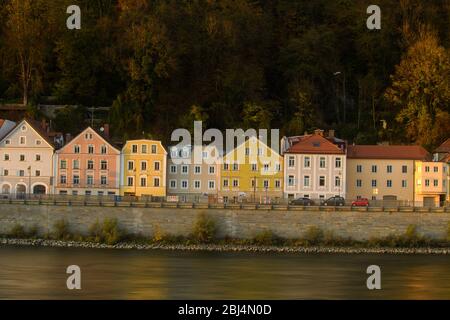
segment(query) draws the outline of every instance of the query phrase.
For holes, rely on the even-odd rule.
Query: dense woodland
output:
[[[167,140],[175,127],[191,128],[194,120],[203,120],[208,128],[280,128],[282,134],[301,134],[315,128],[336,129],[338,135],[355,143],[419,143],[431,150],[450,135],[450,0],[377,0],[382,12],[382,30],[368,30],[366,9],[374,1],[356,0],[45,0],[0,0],[0,98],[2,102],[18,102],[27,104],[29,116],[41,117],[34,107],[39,103],[80,105],[77,109],[62,110],[53,121],[55,129],[74,133],[80,130],[87,106],[112,106],[108,119],[115,137],[123,139],[145,136]],[[72,4],[80,5],[82,14],[81,30],[67,30],[66,25],[66,7]]]

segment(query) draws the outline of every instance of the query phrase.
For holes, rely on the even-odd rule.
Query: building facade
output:
[[[2,194],[14,194],[18,196],[24,196],[27,194],[48,194],[53,192],[53,157],[54,147],[51,140],[46,135],[46,134],[38,124],[30,120],[23,120],[6,134],[0,142],[0,184]]]
[[[346,194],[346,165],[345,144],[341,146],[333,143],[328,139],[323,136],[323,131],[316,131],[311,135],[306,135],[298,138],[296,142],[287,149],[284,154],[284,194],[285,198],[292,199],[302,197],[323,200],[333,196],[341,196],[345,198]]]
[[[141,139],[139,140],[128,140],[124,146],[121,153],[121,170],[120,195],[125,195],[151,197],[166,197],[166,177],[167,153],[160,141]]]
[[[347,147],[347,181],[348,199],[366,198],[375,201],[379,200],[390,201],[402,205],[410,205],[416,202],[416,169],[424,163],[430,160],[430,155],[426,150],[419,146],[368,145],[355,145]]]
[[[100,134],[90,127],[88,127],[77,136],[60,149],[55,152],[54,162],[55,172],[55,193],[62,195],[115,195],[119,195],[120,167],[120,151],[112,145]]]
[[[220,158],[219,151],[215,148],[211,148],[203,146],[197,147],[198,153],[200,159],[196,159],[194,146],[188,145],[183,147],[178,147],[174,146],[169,148],[170,153],[170,157],[168,161],[167,176],[167,194],[177,201],[214,202],[218,201],[220,170]]]
[[[283,197],[283,157],[277,152],[255,137],[251,137],[234,149],[227,153],[223,158],[220,170],[221,181],[219,194],[223,202],[254,202],[267,203],[277,201]]]

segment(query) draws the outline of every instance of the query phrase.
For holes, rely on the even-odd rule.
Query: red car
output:
[[[358,199],[352,202],[351,206],[356,206],[361,207],[363,206],[368,207],[369,205],[369,200],[366,198],[360,198],[362,199]]]

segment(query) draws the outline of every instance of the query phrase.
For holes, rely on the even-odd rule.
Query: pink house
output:
[[[120,150],[115,147],[101,134],[90,127],[88,127],[63,147],[55,152],[54,162],[55,174],[55,194],[84,195],[119,195],[120,165]]]

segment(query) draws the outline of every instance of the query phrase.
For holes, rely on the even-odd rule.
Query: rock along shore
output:
[[[167,250],[198,251],[231,252],[247,252],[270,253],[303,253],[312,254],[316,253],[337,254],[421,254],[444,255],[450,254],[450,248],[390,248],[386,247],[382,248],[344,247],[323,247],[319,246],[303,247],[273,246],[245,245],[221,244],[193,244],[189,245],[183,244],[149,244],[127,243],[120,243],[113,245],[102,244],[90,242],[67,241],[55,240],[33,239],[11,239],[1,238],[0,245],[15,246],[49,247],[70,248],[114,249],[155,250]]]

